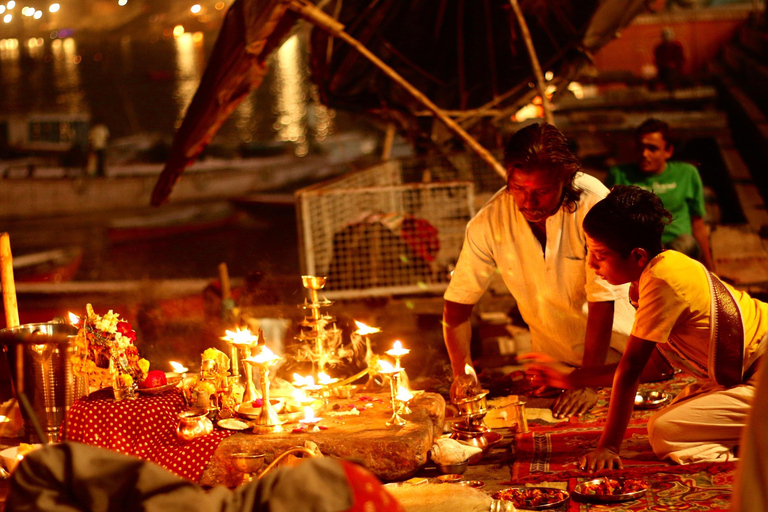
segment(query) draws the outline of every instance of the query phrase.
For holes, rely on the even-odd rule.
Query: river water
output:
[[[154,135],[169,143],[196,90],[217,34],[197,32],[162,38],[38,38],[23,40],[0,39],[0,115],[55,111],[85,113],[109,126],[111,145],[136,136]],[[243,216],[235,223],[215,230],[116,245],[108,241],[105,219],[34,219],[30,221],[6,221],[1,229],[10,232],[16,254],[66,245],[82,245],[87,251],[77,280],[156,279],[168,278],[215,277],[218,263],[227,262],[234,277],[257,271],[299,275],[298,248],[295,217],[291,208],[262,209],[257,215]],[[270,57],[270,70],[263,84],[243,101],[220,130],[213,143],[229,147],[258,143],[284,142],[299,158],[311,151],[313,142],[323,142],[329,135],[360,127],[359,120],[344,114],[338,115],[315,100],[307,69],[306,34],[298,32]]]

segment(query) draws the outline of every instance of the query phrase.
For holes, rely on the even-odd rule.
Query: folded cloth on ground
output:
[[[493,499],[488,495],[481,491],[465,485],[447,484],[436,484],[431,483],[424,485],[417,485],[387,486],[387,490],[401,503],[407,512],[441,512],[457,510],[463,512],[488,512]]]
[[[5,512],[49,512],[68,510],[95,512],[167,512],[171,510],[184,510],[188,512],[306,512],[322,510],[328,512],[403,512],[403,508],[368,470],[350,462],[328,457],[311,458],[295,467],[277,469],[232,491],[220,486],[207,491],[200,486],[176,475],[155,464],[130,456],[83,444],[68,442],[45,446],[26,455],[13,473]]]
[[[435,463],[443,465],[457,464],[466,461],[472,456],[483,451],[480,448],[463,444],[453,439],[447,438],[438,438],[430,449],[430,457]]]

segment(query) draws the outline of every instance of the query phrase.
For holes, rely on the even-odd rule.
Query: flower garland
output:
[[[124,387],[135,388],[149,368],[149,361],[139,358],[138,350],[135,345],[136,333],[128,322],[120,320],[119,315],[111,310],[102,316],[95,313],[90,303],[86,305],[86,315],[80,318],[80,328],[75,340],[75,349],[72,359],[75,376],[87,376],[89,386],[92,390],[112,386],[116,375]]]

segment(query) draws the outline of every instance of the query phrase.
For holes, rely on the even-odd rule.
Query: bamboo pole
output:
[[[6,324],[7,328],[11,328],[19,326],[19,321],[18,308],[15,285],[12,262],[12,257],[9,234],[7,233],[0,233],[0,255],[1,277]]]
[[[13,265],[9,234],[6,231],[0,234],[0,282],[2,286],[3,301],[6,323],[6,328],[13,328],[20,326],[18,308],[13,269]],[[16,349],[16,393],[20,395],[23,391],[23,377],[24,369],[23,348],[23,344],[17,344]]]
[[[546,95],[546,88],[544,78],[528,27],[517,0],[509,0],[518,21],[527,49],[536,80],[539,93],[542,99],[542,106],[544,113],[545,121],[550,124],[555,125],[550,103]]]
[[[506,169],[494,158],[492,154],[458,124],[447,115],[425,95],[407,81],[393,69],[371,52],[361,43],[344,31],[344,25],[335,20],[314,6],[301,0],[292,0],[288,7],[310,22],[327,31],[333,36],[342,40],[354,48],[381,70],[390,78],[402,87],[429,110],[484,160],[506,181]]]
[[[391,159],[391,155],[395,134],[396,128],[394,123],[391,122],[387,124],[386,133],[382,150],[382,160],[387,161]]]

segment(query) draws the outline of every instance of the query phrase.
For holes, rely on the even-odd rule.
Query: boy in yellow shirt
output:
[[[531,368],[551,385],[566,387],[608,385],[613,381],[607,424],[595,450],[582,457],[581,466],[590,471],[622,466],[619,451],[632,411],[641,371],[656,346],[671,364],[698,378],[697,382],[684,389],[672,403],[652,416],[648,425],[650,442],[658,458],[669,458],[681,464],[720,460],[733,460],[755,391],[754,373],[768,337],[768,305],[722,282],[700,263],[678,252],[662,249],[661,234],[671,217],[655,194],[633,186],[615,186],[606,198],[596,204],[584,219],[590,266],[611,285],[631,283],[630,299],[638,309],[626,350],[618,364],[595,369],[578,369],[567,375],[541,364]]]

